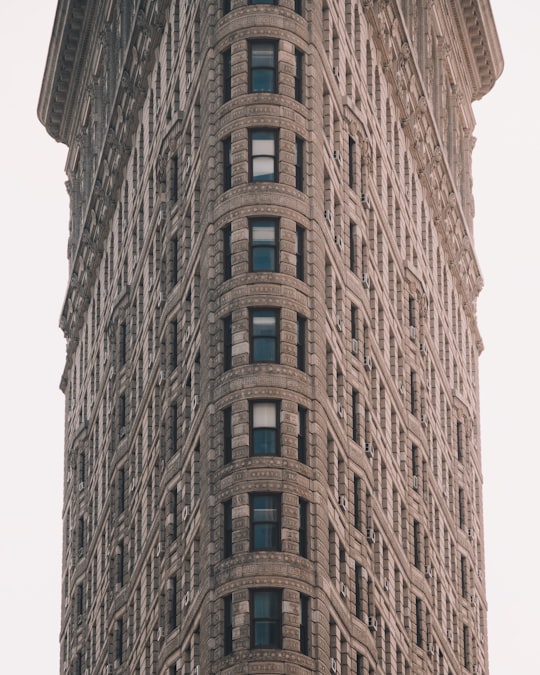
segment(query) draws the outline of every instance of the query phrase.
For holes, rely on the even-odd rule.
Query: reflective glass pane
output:
[[[276,429],[267,429],[262,428],[253,430],[253,455],[276,455]]]

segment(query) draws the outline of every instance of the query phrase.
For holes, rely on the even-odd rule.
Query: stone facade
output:
[[[441,2],[333,0],[219,0],[59,0],[39,107],[39,117],[51,135],[69,146],[67,169],[71,209],[68,250],[70,278],[61,320],[68,347],[62,386],[66,399],[63,583],[60,671],[75,675],[107,673],[181,675],[284,673],[399,674],[488,673],[478,402],[478,357],[482,347],[474,310],[481,279],[473,248],[471,173],[474,120],[470,104],[491,89],[503,66],[488,0]]]

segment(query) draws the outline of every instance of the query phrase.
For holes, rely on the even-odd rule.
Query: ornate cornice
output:
[[[453,9],[455,20],[461,31],[462,48],[468,60],[468,67],[473,87],[473,100],[481,99],[491,89],[502,72],[504,63],[501,49],[493,17],[489,0],[453,0],[451,4]]]

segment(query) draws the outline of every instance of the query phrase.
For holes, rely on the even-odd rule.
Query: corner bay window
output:
[[[249,89],[251,93],[260,92],[269,92],[273,93],[277,92],[277,43],[274,41],[253,41],[249,43]]]
[[[250,500],[251,526],[251,550],[255,551],[260,550],[275,551],[280,550],[280,504],[281,496],[277,494],[252,494]]]
[[[258,218],[251,220],[249,224],[250,240],[250,268],[252,272],[267,271],[278,271],[278,256],[277,243],[279,239],[278,234],[278,223],[277,219]]]
[[[282,639],[281,631],[282,619],[282,593],[281,589],[251,589],[251,648],[260,648],[281,649]]]
[[[252,401],[250,413],[251,417],[251,455],[278,455],[279,421],[279,401]]]
[[[251,359],[251,363],[262,362],[268,362],[279,363],[279,310],[271,309],[251,309],[250,314]]]
[[[278,131],[273,129],[258,129],[249,131],[249,155],[250,159],[249,174],[250,181],[271,181],[275,182],[278,180],[277,163],[277,155]]]

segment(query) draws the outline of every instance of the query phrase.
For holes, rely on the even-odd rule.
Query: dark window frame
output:
[[[294,88],[294,97],[297,102],[303,103],[304,71],[304,52],[296,48],[294,53],[295,59]]]
[[[232,96],[232,54],[230,47],[222,52],[222,102],[225,103],[231,100]]]
[[[275,493],[266,492],[262,493],[250,493],[250,549],[252,552],[257,551],[281,551],[281,503],[282,497],[280,493]],[[275,511],[277,517],[266,520],[257,520],[256,512],[264,509],[255,509],[255,502],[258,498],[269,499],[274,503],[270,506],[270,510]],[[272,530],[271,535],[272,543],[268,546],[262,546],[256,545],[258,537],[258,529],[266,529],[268,526]]]
[[[232,319],[232,315],[228,315],[222,319],[223,335],[223,367],[224,373],[232,368],[232,354],[233,340]]]
[[[222,227],[223,247],[223,280],[226,281],[232,278],[232,227],[230,223]]]
[[[224,624],[224,655],[230,655],[233,651],[233,612],[232,593],[223,598]]]
[[[309,619],[310,613],[309,609],[310,603],[310,597],[300,592],[299,605],[300,603],[299,614],[300,623],[299,628],[299,634],[300,654],[309,655]]]
[[[224,446],[223,453],[223,463],[227,464],[232,462],[232,407],[230,406],[223,409],[223,442]]]
[[[307,318],[298,314],[297,317],[297,360],[296,366],[299,371],[306,372],[306,355],[307,333]]]
[[[299,548],[298,552],[299,556],[307,559],[309,550],[309,502],[303,498],[299,498],[298,505],[298,528]]]
[[[297,414],[298,416],[297,450],[297,457],[299,462],[305,464],[307,463],[307,417],[308,412],[306,407],[299,405]]]
[[[304,172],[305,160],[304,156],[305,150],[305,142],[303,138],[297,135],[295,138],[295,186],[297,190],[302,191],[304,190]]]
[[[233,531],[232,508],[232,498],[223,502],[223,559],[230,558],[233,554]]]
[[[301,281],[305,281],[305,228],[298,224],[296,226],[296,248],[295,252],[296,266],[295,272],[296,278]]]
[[[274,399],[256,399],[254,400],[250,400],[250,456],[280,456],[280,400]],[[254,425],[255,407],[259,404],[272,404],[275,409],[275,427],[255,427]],[[261,430],[272,431],[272,429],[274,434],[273,445],[273,451],[269,452],[255,452],[255,433],[257,429]]]
[[[263,127],[259,128],[253,128],[248,130],[249,149],[249,182],[279,182],[279,129],[268,127]],[[272,158],[273,164],[272,178],[256,178],[254,172],[254,162],[259,158]],[[274,154],[270,155],[260,154],[254,154],[253,149],[254,140],[271,140],[269,139],[256,139],[255,136],[265,134],[272,136]],[[265,176],[268,174],[261,174]]]
[[[278,52],[279,48],[278,41],[274,39],[267,39],[261,38],[248,41],[248,67],[249,73],[248,77],[249,89],[249,93],[278,93],[278,82],[279,78],[278,67]],[[271,46],[272,50],[272,66],[253,66],[254,57],[253,48],[263,45]],[[271,72],[271,87],[263,89],[254,88],[257,71],[267,71]]]
[[[279,218],[271,217],[255,217],[249,219],[249,266],[250,272],[279,272]],[[255,243],[253,236],[253,227],[260,226],[264,223],[269,223],[272,225],[274,234],[274,244],[272,245]],[[260,268],[255,265],[255,254],[258,249],[273,250],[273,266],[266,269]]]
[[[283,611],[282,600],[282,589],[272,588],[258,588],[250,590],[250,637],[252,649],[282,649],[282,644]],[[258,598],[263,596],[263,594],[268,596],[271,604],[275,606],[272,609],[278,608],[278,612],[269,610],[267,614],[259,616],[256,615],[257,610],[256,606]],[[258,627],[264,624],[273,624],[274,627],[275,639],[262,642],[258,642]]]
[[[250,363],[280,363],[280,308],[267,308],[259,307],[249,309],[249,328],[250,350]],[[274,320],[274,326],[273,335],[257,335],[255,332],[255,320],[258,314],[259,318],[267,317],[268,318],[273,316]],[[261,350],[260,344],[264,342],[273,341],[273,346],[274,358],[256,358],[257,352]]]

